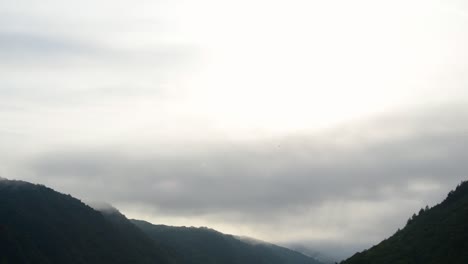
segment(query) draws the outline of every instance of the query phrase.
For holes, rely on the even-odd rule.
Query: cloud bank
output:
[[[49,184],[63,191],[91,200],[103,200],[157,220],[185,219],[187,226],[200,220],[216,225],[229,226],[235,231],[252,230],[263,239],[279,241],[310,240],[314,241],[371,244],[391,234],[406,221],[410,214],[427,204],[432,206],[460,181],[466,178],[468,156],[463,143],[468,141],[468,127],[464,121],[468,119],[468,109],[462,105],[458,107],[439,107],[414,114],[387,115],[365,122],[340,127],[326,132],[307,135],[296,135],[272,140],[239,143],[211,142],[181,146],[148,145],[144,147],[55,149],[32,157],[22,165],[28,168],[32,180]]]

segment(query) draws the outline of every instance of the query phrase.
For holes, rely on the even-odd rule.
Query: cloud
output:
[[[125,64],[152,66],[171,65],[181,62],[196,53],[196,49],[187,45],[169,45],[164,43],[160,43],[135,50],[131,48],[119,46],[115,44],[111,46],[107,43],[103,43],[99,38],[91,39],[71,37],[66,34],[56,34],[56,35],[33,32],[16,32],[0,31],[0,57],[2,60],[2,65],[17,65],[22,62],[24,67],[32,63],[34,65],[41,63],[46,67],[57,65],[68,67],[75,67],[80,66],[96,67],[96,63],[103,66],[106,65],[112,67],[126,67]]]
[[[59,37],[48,36],[37,34],[29,34],[14,32],[0,32],[0,47],[2,59],[10,58],[12,59],[21,56],[28,57],[32,55],[48,57],[55,54],[75,54],[77,56],[94,52],[95,48],[81,44],[75,40],[67,39]]]
[[[81,18],[75,14],[70,14],[69,19],[62,17],[46,16],[40,12],[27,13],[2,12],[0,31],[0,67],[3,77],[0,83],[0,109],[5,110],[0,114],[0,118],[21,120],[25,116],[36,114],[41,111],[57,113],[65,108],[75,108],[84,111],[91,106],[123,104],[143,98],[157,98],[158,103],[167,92],[167,79],[183,74],[183,70],[197,53],[196,47],[182,41],[176,43],[164,40],[164,37],[156,34],[164,25],[153,26],[153,21],[128,19],[129,24],[122,20],[108,18],[101,21],[94,21],[95,17]],[[18,117],[9,114],[24,113]]]
[[[312,238],[348,241],[355,240],[358,235],[364,244],[379,240],[390,234],[405,221],[410,213],[427,204],[432,205],[440,200],[456,183],[466,178],[468,155],[463,146],[468,139],[467,127],[468,111],[465,107],[444,107],[413,114],[389,115],[348,127],[342,127],[320,134],[290,136],[269,141],[237,144],[229,144],[218,142],[187,146],[172,150],[155,146],[136,149],[100,148],[51,150],[47,153],[33,157],[28,164],[34,180],[54,186],[63,191],[91,200],[104,200],[116,205],[131,205],[143,208],[159,216],[208,219],[233,225],[247,225],[265,234],[272,233],[271,237],[259,237],[265,239],[288,240]]]

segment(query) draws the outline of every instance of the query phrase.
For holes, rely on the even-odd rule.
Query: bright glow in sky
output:
[[[32,38],[25,48],[38,51],[48,48],[45,52],[61,52],[60,45],[71,45],[65,41],[75,40],[74,46],[64,47],[61,55],[71,55],[71,58],[42,61],[29,60],[26,64],[12,59],[2,67],[19,67],[5,80],[13,86],[28,86],[32,84],[62,91],[91,91],[105,87],[120,87],[133,90],[137,94],[147,91],[155,91],[152,97],[136,98],[143,102],[142,113],[135,109],[129,115],[139,116],[136,126],[149,128],[148,122],[166,118],[169,114],[184,120],[175,128],[168,128],[167,134],[177,135],[182,130],[200,134],[219,134],[235,139],[268,137],[332,127],[339,124],[379,114],[467,97],[465,86],[467,78],[462,74],[467,60],[466,5],[462,2],[416,1],[306,1],[302,0],[284,1],[245,0],[235,1],[137,1],[130,3],[126,1],[84,1],[77,4],[52,1],[41,3],[24,0],[3,2],[6,23],[11,18],[11,22],[2,26],[5,32],[35,35],[39,37],[56,37],[71,38],[56,42],[47,40],[35,47]],[[202,132],[194,123],[204,123]],[[22,78],[25,71],[34,78]]]
[[[237,1],[229,3],[221,1],[199,1],[192,3],[184,2],[180,16],[181,30],[202,48],[203,60],[185,85],[192,87],[190,99],[197,103],[195,109],[214,121],[216,125],[229,131],[252,133],[256,131],[279,133],[327,127],[346,121],[431,102],[441,102],[451,97],[466,96],[464,83],[452,80],[465,65],[463,58],[467,58],[466,45],[466,16],[453,11],[450,5],[434,1],[253,1]]]

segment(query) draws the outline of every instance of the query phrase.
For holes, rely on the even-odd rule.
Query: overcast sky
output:
[[[409,216],[423,206],[437,203],[462,180],[467,178],[468,160],[468,4],[461,0],[331,1],[201,0],[197,1],[177,0],[99,0],[67,1],[1,0],[0,10],[0,176],[44,184],[87,201],[107,201],[128,216],[165,224],[212,227],[221,231],[281,243],[299,242],[316,247],[339,246],[359,250],[378,242],[404,225]]]

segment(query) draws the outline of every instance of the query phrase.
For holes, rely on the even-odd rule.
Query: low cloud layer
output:
[[[262,239],[285,242],[303,240],[365,245],[370,245],[393,233],[414,212],[423,206],[436,204],[459,182],[467,177],[468,157],[463,143],[468,141],[468,112],[466,106],[429,109],[411,114],[389,115],[318,134],[298,135],[259,142],[226,144],[222,142],[210,142],[188,145],[171,150],[170,146],[154,145],[137,148],[101,148],[55,149],[30,158],[20,165],[28,168],[30,180],[47,184],[87,200],[107,201],[132,213],[144,215],[154,221],[172,219],[187,225],[206,223],[245,235],[244,231],[251,230]]]

